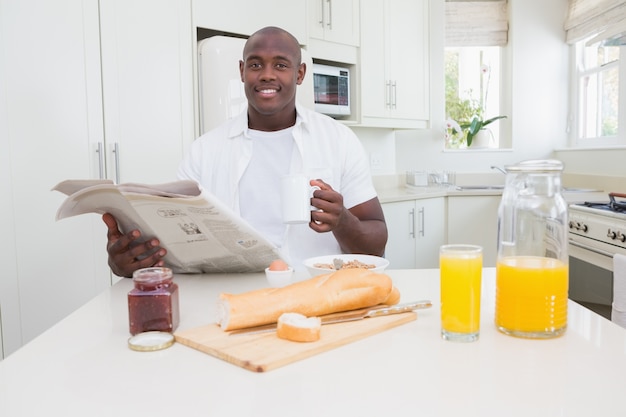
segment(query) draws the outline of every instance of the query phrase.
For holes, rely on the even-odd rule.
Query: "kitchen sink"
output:
[[[504,189],[504,185],[464,185],[462,186],[457,186],[456,189],[460,191],[474,191],[479,190],[477,191],[484,190],[500,190]]]
[[[505,185],[463,185],[461,186],[456,186],[456,190],[461,191],[470,191],[493,190],[503,190]],[[564,187],[562,191],[564,192],[581,193],[604,192],[600,189],[588,188]]]

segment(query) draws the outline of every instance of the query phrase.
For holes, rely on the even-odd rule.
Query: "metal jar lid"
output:
[[[129,338],[128,343],[129,348],[136,351],[155,351],[165,349],[173,345],[175,340],[174,335],[168,332],[152,331],[139,333]]]

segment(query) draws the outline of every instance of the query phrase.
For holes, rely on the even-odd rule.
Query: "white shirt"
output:
[[[376,197],[365,151],[355,134],[346,126],[329,117],[304,108],[296,104],[297,115],[292,134],[294,144],[288,170],[290,174],[302,173],[313,179],[321,179],[342,195],[345,207],[350,208]],[[195,180],[206,190],[212,193],[237,213],[242,214],[241,203],[252,204],[240,198],[242,177],[253,159],[253,141],[250,136],[246,111],[195,140],[189,152],[180,164],[178,178]],[[314,256],[340,253],[339,245],[332,233],[316,233],[307,224],[287,226],[283,244],[280,248],[284,257],[296,270],[303,269],[302,260]],[[279,220],[281,213],[273,213],[271,217]],[[255,206],[262,206],[263,202],[256,202]],[[260,224],[250,224],[258,229]],[[276,162],[269,159],[268,165]]]
[[[241,217],[245,220],[277,247],[282,247],[285,237],[286,225],[282,222],[281,209],[280,186],[281,178],[288,174],[294,145],[293,134],[293,127],[276,132],[268,132],[253,130],[248,130],[248,134],[252,142],[252,154],[251,159],[239,183],[239,204]],[[268,164],[268,160],[273,162]]]

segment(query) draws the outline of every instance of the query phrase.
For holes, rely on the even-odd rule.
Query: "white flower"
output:
[[[451,130],[455,133],[461,132],[462,130],[459,124],[459,123],[452,119],[447,119],[445,123],[446,123],[446,130],[447,132]]]

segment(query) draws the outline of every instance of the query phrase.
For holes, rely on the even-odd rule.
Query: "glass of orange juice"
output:
[[[479,337],[480,319],[481,285],[482,271],[482,247],[476,245],[458,244],[440,246],[440,292],[441,314],[441,334],[443,339],[452,341],[467,342],[477,341]]]

